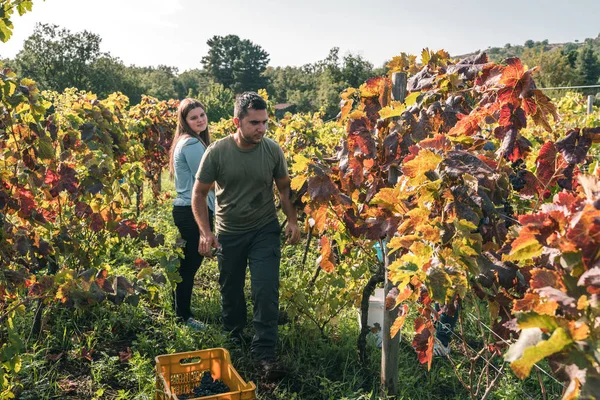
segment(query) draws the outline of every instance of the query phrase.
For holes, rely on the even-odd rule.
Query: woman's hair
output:
[[[175,149],[180,139],[186,134],[201,141],[207,148],[210,143],[210,137],[208,123],[206,129],[198,134],[193,131],[189,126],[186,120],[188,113],[195,108],[202,108],[206,113],[206,107],[196,99],[186,98],[181,101],[177,110],[177,125],[175,133],[169,153],[169,168],[171,179],[174,175],[174,155]]]

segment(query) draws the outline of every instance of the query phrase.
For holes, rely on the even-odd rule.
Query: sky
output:
[[[12,58],[18,53],[38,22],[55,24],[75,32],[87,30],[102,37],[101,50],[121,59],[126,65],[149,66],[166,65],[178,67],[179,72],[201,67],[201,58],[208,53],[207,40],[215,35],[235,34],[259,45],[270,54],[270,66],[299,66],[326,58],[331,48],[339,47],[341,56],[351,53],[359,54],[377,67],[401,52],[419,54],[425,46],[433,50],[444,49],[454,56],[492,47],[503,47],[506,43],[522,44],[529,39],[536,41],[547,39],[552,44],[598,37],[600,33],[600,0],[506,0],[490,2],[473,0],[430,0],[426,1],[376,0],[208,0],[34,0],[33,10],[23,16],[13,15],[14,33],[8,43],[0,43],[0,58]]]

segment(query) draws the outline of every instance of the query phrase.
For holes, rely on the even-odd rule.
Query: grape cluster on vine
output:
[[[526,184],[525,175],[527,172],[526,167],[522,159],[518,159],[518,160],[512,163],[511,166],[514,172],[514,173],[509,175],[509,180],[514,190],[518,192],[524,188]]]

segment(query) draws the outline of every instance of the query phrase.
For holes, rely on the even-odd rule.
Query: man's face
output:
[[[248,114],[241,119],[234,118],[234,122],[239,129],[243,140],[249,144],[258,144],[263,138],[267,128],[268,120],[268,115],[266,110],[260,110],[248,109]]]

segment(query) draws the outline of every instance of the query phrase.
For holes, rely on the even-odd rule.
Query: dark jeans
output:
[[[251,349],[253,354],[259,359],[271,359],[275,357],[275,351],[278,335],[279,266],[281,257],[280,240],[280,228],[277,218],[269,223],[255,230],[241,234],[219,234],[218,239],[222,247],[217,253],[220,275],[219,280],[222,302],[222,314],[224,329],[234,336],[240,335],[246,324],[247,307],[244,292],[246,269],[249,264],[251,280],[251,293],[253,305],[253,323],[255,331]]]
[[[193,316],[190,308],[191,298],[194,281],[194,277],[203,260],[203,256],[199,254],[198,249],[200,233],[192,212],[191,206],[174,206],[172,213],[174,221],[183,239],[186,241],[184,251],[184,257],[180,259],[180,264],[179,273],[183,281],[178,283],[175,290],[175,308],[177,316],[185,321]],[[213,214],[209,209],[209,218],[211,229],[213,229]]]
[[[445,347],[449,344],[452,339],[453,332],[455,327],[458,320],[460,309],[460,303],[457,302],[454,312],[452,316],[446,311],[440,313],[440,320],[435,322],[434,325],[436,329],[436,337]],[[441,310],[439,303],[435,303],[434,307],[437,312]]]

